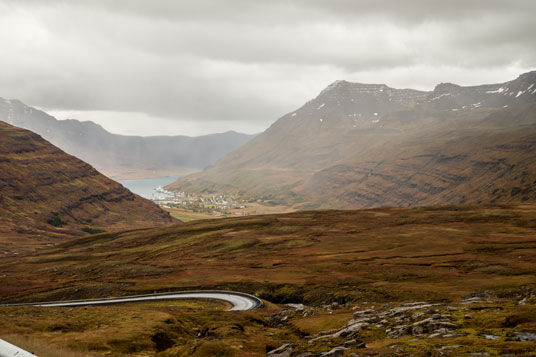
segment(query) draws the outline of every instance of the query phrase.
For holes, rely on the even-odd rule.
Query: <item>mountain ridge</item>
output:
[[[446,150],[449,144],[456,145],[469,134],[476,143],[471,149],[475,156],[483,155],[483,145],[491,145],[493,133],[499,127],[506,136],[510,134],[516,136],[502,143],[507,146],[515,144],[515,138],[524,133],[519,126],[527,126],[525,134],[532,135],[536,121],[536,70],[521,75],[513,80],[502,83],[471,86],[462,86],[442,83],[429,92],[406,89],[394,89],[382,84],[367,84],[335,81],[300,108],[281,117],[264,132],[243,146],[222,158],[202,172],[187,176],[168,186],[171,189],[201,194],[208,193],[230,193],[239,195],[249,200],[257,200],[300,208],[358,208],[388,205],[406,205],[412,202],[410,195],[407,202],[397,199],[356,203],[331,198],[342,195],[344,184],[338,192],[329,192],[325,188],[331,180],[341,183],[335,176],[330,177],[325,170],[341,165],[362,165],[366,162],[373,165],[381,163],[375,158],[384,157],[383,152],[388,152],[395,157],[402,151],[409,152],[408,142],[422,142],[428,145],[413,145],[421,151],[410,157],[416,161],[413,169],[419,168],[418,157],[426,155],[428,150]],[[439,143],[446,143],[441,149],[436,147],[427,139],[434,135]],[[410,164],[405,171],[400,171],[398,175],[414,175]],[[345,174],[345,180],[354,185],[356,178]],[[423,199],[424,204],[438,204],[442,201]],[[444,164],[454,171],[458,170],[454,162]],[[471,160],[472,153],[468,153],[464,159]],[[384,183],[387,189],[392,183]]]
[[[111,177],[118,178],[130,178],[164,176],[176,176],[200,170],[216,161],[218,158],[250,140],[255,135],[243,134],[231,131],[194,137],[180,135],[172,136],[129,136],[110,133],[101,126],[91,121],[81,121],[74,119],[58,120],[45,112],[26,105],[18,100],[6,100],[0,98],[0,120],[36,132],[55,145],[69,153],[93,165],[100,171]]]

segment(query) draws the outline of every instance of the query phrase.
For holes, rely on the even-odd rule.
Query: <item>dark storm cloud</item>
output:
[[[430,89],[436,82],[451,81],[465,84],[508,80],[525,70],[532,69],[536,60],[535,21],[536,1],[474,1],[386,0],[382,1],[330,0],[261,1],[243,0],[150,1],[142,0],[46,0],[0,0],[0,67],[0,97],[20,98],[29,104],[51,109],[141,113],[178,122],[248,122],[249,127],[263,128],[281,115],[297,107],[335,79],[369,82],[385,82],[392,86]],[[219,130],[213,124],[207,131]]]

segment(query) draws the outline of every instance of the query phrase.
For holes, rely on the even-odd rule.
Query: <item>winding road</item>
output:
[[[35,355],[30,352],[24,350],[1,339],[0,340],[0,357],[36,357]]]
[[[46,307],[68,307],[98,305],[107,305],[124,303],[186,299],[211,299],[224,301],[229,303],[233,306],[227,311],[242,311],[254,309],[262,307],[263,303],[260,299],[253,295],[239,292],[214,290],[202,290],[200,291],[191,291],[151,294],[98,299],[45,302],[26,303],[16,304],[2,304],[1,306],[23,306]],[[34,355],[7,342],[0,339],[0,357],[15,357],[34,356]]]
[[[190,291],[163,293],[149,294],[98,299],[76,300],[72,300],[48,302],[20,303],[21,304],[5,304],[0,306],[25,306],[48,307],[70,307],[77,306],[106,305],[135,302],[186,299],[211,299],[224,301],[229,303],[233,306],[227,311],[240,311],[249,310],[261,307],[263,304],[260,299],[253,295],[240,292],[217,290],[201,290],[197,291]]]

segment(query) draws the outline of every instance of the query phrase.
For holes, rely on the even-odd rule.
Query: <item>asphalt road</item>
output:
[[[66,307],[115,304],[148,301],[157,301],[183,299],[214,299],[228,302],[233,306],[227,311],[241,311],[254,309],[262,306],[262,301],[258,298],[252,295],[244,293],[228,291],[189,291],[185,292],[180,292],[140,295],[111,298],[84,300],[77,300],[50,302],[43,302],[16,304],[5,304],[0,306],[25,306],[48,307]],[[0,339],[0,357],[30,357],[34,355],[7,342]]]
[[[46,302],[41,302],[18,304],[8,304],[2,306],[26,306],[49,307],[65,307],[115,304],[148,301],[174,300],[181,299],[214,299],[228,302],[233,306],[228,311],[239,311],[255,309],[262,306],[262,301],[258,298],[252,295],[239,292],[227,291],[210,291],[192,291],[152,294],[120,297],[116,298],[109,298],[85,300],[77,300]]]
[[[4,340],[0,339],[0,357],[36,357],[35,355],[16,346],[11,344]]]

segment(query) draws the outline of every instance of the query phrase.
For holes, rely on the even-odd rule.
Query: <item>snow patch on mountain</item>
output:
[[[444,93],[440,95],[432,98],[431,97],[430,101],[434,101],[439,99],[443,97],[453,95],[450,93]]]
[[[508,88],[505,89],[504,87],[499,87],[501,88],[496,89],[498,90],[486,91],[486,93],[491,93],[489,94],[496,93],[501,93],[505,91],[506,90],[508,90]]]

